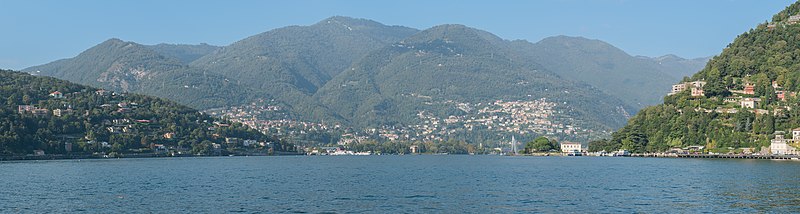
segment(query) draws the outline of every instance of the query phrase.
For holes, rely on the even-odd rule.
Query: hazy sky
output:
[[[523,39],[534,42],[546,37],[558,35],[580,36],[606,41],[633,55],[658,56],[666,54],[674,54],[687,58],[716,55],[738,35],[767,20],[793,2],[788,0],[541,0],[518,1],[412,0],[389,1],[367,0],[272,1],[220,0],[216,1],[190,0],[0,0],[0,68],[19,69],[73,56],[109,38],[118,38],[143,44],[169,43],[226,45],[254,34],[289,25],[310,25],[331,16],[338,15],[370,19],[389,25],[401,25],[421,29],[441,24],[462,24],[491,32],[505,39]]]

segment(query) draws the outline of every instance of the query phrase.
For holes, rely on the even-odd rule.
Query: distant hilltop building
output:
[[[787,24],[793,24],[800,23],[800,15],[793,15],[792,17],[791,15],[787,21]]]
[[[778,27],[778,24],[781,24],[782,27],[786,27],[786,25],[791,25],[795,24],[800,23],[800,14],[796,15],[794,15],[789,17],[786,21],[785,23],[771,23],[767,25],[767,29],[772,30]]]
[[[691,95],[694,96],[705,96],[704,94],[703,87],[708,83],[705,81],[695,81],[691,82],[688,82],[676,84],[672,86],[672,91],[668,94],[671,95],[677,94],[684,91],[688,89],[691,90]]]
[[[59,91],[55,91],[51,93],[50,92],[49,96],[55,98],[56,98],[58,99],[63,98],[63,93],[62,93]]]

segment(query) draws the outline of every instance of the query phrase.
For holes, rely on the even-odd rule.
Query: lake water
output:
[[[142,213],[233,212],[256,213],[339,213],[348,212],[383,213],[452,213],[456,212],[523,213],[539,212],[578,213],[640,212],[651,213],[676,212],[683,213],[800,212],[800,162],[761,160],[575,157],[436,156],[309,156],[176,158],[32,161],[0,162],[0,212],[5,213]]]

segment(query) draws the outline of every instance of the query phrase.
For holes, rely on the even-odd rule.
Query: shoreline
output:
[[[120,154],[114,157],[110,156],[89,154],[67,155],[60,154],[35,156],[31,155],[0,156],[0,162],[11,161],[46,160],[79,160],[84,159],[88,160],[95,159],[117,159],[140,158],[170,158],[193,157],[220,157],[231,156],[229,155],[205,155],[183,154],[171,154],[161,153],[139,154],[133,153],[131,154]],[[302,154],[290,152],[276,152],[271,155],[270,154],[254,153],[233,154],[233,156],[288,156],[302,155]]]
[[[631,154],[630,157],[643,157],[666,158],[686,158],[709,159],[753,159],[776,160],[800,160],[800,155],[761,155],[729,154],[678,154],[656,153],[645,153],[643,154]]]
[[[140,158],[170,158],[193,157],[214,157],[237,156],[307,156],[306,154],[289,152],[281,152],[270,155],[268,154],[255,153],[224,155],[212,155],[176,154],[174,155],[161,153],[143,154],[121,154],[115,157],[91,154],[71,155],[64,155],[60,154],[35,156],[31,155],[0,156],[0,162],[11,161],[59,160],[79,160],[84,159],[88,160],[95,159],[117,159]],[[772,160],[795,160],[800,161],[800,155],[753,155],[731,154],[679,154],[657,153],[637,153],[624,156],[604,156],[583,154],[584,157],[627,157],[650,158],[683,158],[706,159],[749,159]],[[558,153],[536,153],[532,154],[524,154],[512,155],[508,157],[516,156],[527,157],[574,157]],[[414,154],[417,155],[440,155],[438,154]],[[497,156],[509,156],[507,155],[494,155]],[[491,156],[491,154],[482,154],[487,155]],[[453,154],[456,155],[463,155],[461,154]]]

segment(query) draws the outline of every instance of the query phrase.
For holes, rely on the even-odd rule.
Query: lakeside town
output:
[[[588,140],[587,136],[606,136],[611,133],[607,131],[597,131],[581,127],[578,120],[569,116],[556,103],[543,99],[505,101],[497,100],[493,102],[479,103],[458,102],[453,100],[446,100],[435,103],[431,100],[431,105],[448,105],[458,110],[458,114],[440,115],[426,111],[419,111],[416,116],[419,123],[406,126],[387,126],[359,129],[344,126],[338,123],[328,124],[324,122],[309,122],[293,119],[289,116],[285,108],[271,101],[260,100],[247,105],[207,110],[207,114],[243,124],[261,131],[283,137],[288,137],[300,141],[314,141],[318,144],[329,144],[346,145],[370,140],[379,141],[444,141],[449,136],[462,133],[473,132],[489,132],[501,139],[508,135],[552,136],[556,138]],[[426,97],[416,93],[409,96]],[[310,142],[305,145],[310,145],[314,142]]]
[[[52,121],[50,126],[62,126],[55,121],[64,121],[80,117],[86,118],[86,124],[90,121],[98,121],[87,134],[64,134],[56,135],[58,147],[50,150],[60,154],[51,154],[42,149],[36,149],[26,155],[2,156],[3,160],[25,159],[118,157],[122,156],[133,157],[192,156],[199,155],[225,155],[229,154],[248,155],[268,155],[282,152],[276,151],[275,142],[264,140],[259,140],[226,136],[214,131],[221,129],[229,129],[233,124],[210,118],[196,121],[203,129],[213,133],[209,137],[215,141],[206,142],[208,149],[193,149],[198,142],[193,142],[187,137],[186,128],[172,122],[163,123],[165,118],[161,118],[153,114],[143,114],[139,109],[143,106],[131,100],[126,93],[119,93],[101,89],[93,90],[85,90],[66,92],[53,91],[46,95],[47,100],[41,100],[38,104],[18,105],[15,114],[25,118],[48,119]],[[95,106],[85,106],[87,96],[91,96],[97,101]],[[67,128],[67,123],[62,125]]]
[[[571,118],[559,118],[556,109],[557,104],[543,99],[527,101],[499,101],[473,104],[448,100],[442,103],[457,106],[464,114],[457,116],[437,117],[431,113],[420,111],[417,115],[422,123],[406,128],[384,127],[356,132],[351,128],[321,123],[301,122],[289,119],[259,120],[260,115],[283,111],[283,107],[256,102],[244,106],[208,111],[210,115],[246,125],[266,133],[276,133],[280,136],[287,136],[320,133],[342,133],[335,142],[335,146],[304,146],[298,149],[310,155],[371,155],[371,152],[357,152],[346,150],[344,146],[376,138],[391,141],[430,141],[443,140],[442,136],[455,133],[456,130],[471,131],[478,129],[494,130],[503,133],[520,134],[553,135],[557,133],[579,135],[586,135],[592,131],[569,124]],[[704,145],[675,148],[660,154],[632,154],[626,150],[614,151],[588,152],[584,143],[564,141],[560,144],[560,150],[548,151],[547,154],[575,156],[581,155],[598,156],[667,156],[664,154],[683,155],[696,154],[765,156],[776,155],[799,155],[798,146],[800,142],[800,128],[790,130],[791,138],[784,138],[784,131],[776,131],[769,146],[761,148],[727,148],[732,152],[725,154],[717,154],[706,151]],[[741,111],[749,111],[758,115],[769,114],[778,115],[791,106],[781,105],[768,109],[759,105],[760,99],[752,96],[755,94],[754,84],[743,78],[740,91],[731,87],[732,95],[723,99],[727,106],[714,109],[696,108],[697,112],[732,114]],[[149,126],[153,121],[149,119],[119,117],[121,118],[103,120],[102,124],[110,135],[126,135],[150,130]],[[224,148],[250,148],[260,151],[265,149],[272,151],[271,142],[258,142],[254,140],[233,138],[225,138],[223,143],[212,143],[214,154],[220,154]],[[60,117],[77,113],[68,104],[60,108],[50,109],[29,105],[18,105],[18,114]],[[132,153],[151,152],[163,156],[191,155],[191,151],[186,147],[165,145],[154,142]],[[703,81],[692,81],[673,85],[669,95],[687,92],[693,97],[705,97],[703,88],[707,83]],[[97,106],[104,109],[110,109],[123,116],[137,108],[137,103],[121,101],[113,101]],[[511,142],[498,142],[499,147],[490,149],[491,154],[508,155],[519,154],[511,149],[517,146]],[[783,101],[790,97],[796,97],[796,93],[784,91],[778,83],[773,81],[771,85],[778,100]],[[98,142],[87,140],[79,145],[83,147],[92,146],[110,149],[115,145],[108,142]],[[97,89],[96,95],[112,97],[116,100],[124,100],[124,95]],[[204,121],[210,130],[231,125],[217,121]],[[57,90],[47,95],[54,99],[69,100],[67,96]],[[174,132],[157,133],[161,139],[168,140],[173,139]],[[73,143],[64,143],[66,152],[72,152]],[[32,156],[45,156],[44,150],[33,151]],[[409,148],[410,154],[418,153],[416,148]]]

